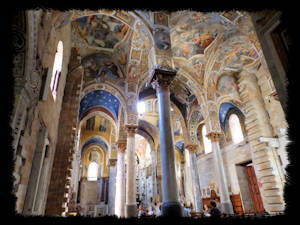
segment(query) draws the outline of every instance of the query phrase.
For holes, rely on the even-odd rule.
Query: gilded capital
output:
[[[196,144],[187,144],[185,147],[189,152],[191,154],[195,153],[197,149],[198,145]]]
[[[218,142],[219,141],[221,137],[221,133],[215,132],[211,132],[209,133],[205,136],[213,142]]]
[[[114,166],[116,165],[117,159],[111,159],[113,158],[109,159],[109,166],[115,167]]]
[[[127,145],[127,142],[125,141],[119,141],[117,142],[116,143],[117,146],[118,150],[117,148],[118,153],[124,153],[126,149]]]
[[[134,137],[135,133],[136,134],[138,127],[137,125],[125,125],[125,129],[127,133],[128,137]]]

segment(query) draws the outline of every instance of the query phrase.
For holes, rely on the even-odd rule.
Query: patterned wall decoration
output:
[[[243,113],[239,110],[240,109],[231,103],[225,102],[226,103],[222,103],[219,108],[219,118],[221,127],[225,130],[225,122],[226,116],[228,112],[230,109],[234,109],[241,113],[241,114]]]
[[[97,15],[92,15],[78,18],[72,22],[73,26],[81,40],[89,47],[96,48],[107,48],[111,49],[119,42],[124,38],[129,28],[127,25],[116,19],[110,16],[99,14]]]
[[[99,137],[94,137],[86,141],[82,148],[81,149],[81,154],[82,154],[86,147],[93,144],[99,144],[104,150],[105,148],[106,153],[108,151],[108,147],[106,143]]]
[[[82,64],[84,68],[84,82],[86,82],[90,81],[94,79],[98,79],[102,80],[107,79],[114,82],[118,81],[121,77],[121,73],[119,69],[116,65],[111,59],[110,57],[104,54],[96,53],[98,54],[93,54],[86,57],[82,60]]]
[[[104,90],[95,90],[93,91],[88,93],[81,99],[80,103],[79,118],[81,119],[85,112],[94,107],[100,106],[103,107],[111,112],[115,119],[116,120],[118,119],[118,115],[120,103],[118,99],[115,96],[108,92]]]

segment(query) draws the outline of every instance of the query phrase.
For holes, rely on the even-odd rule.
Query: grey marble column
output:
[[[230,199],[230,195],[228,189],[228,185],[225,171],[224,166],[222,155],[220,151],[219,143],[220,137],[221,134],[214,132],[212,132],[206,135],[211,141],[213,156],[214,157],[216,172],[218,180],[218,184],[220,193],[221,212],[228,214],[233,214],[233,207]]]
[[[175,162],[175,156],[172,133],[171,125],[170,104],[170,93],[169,86],[171,82],[174,77],[174,73],[169,74],[168,72],[164,71],[156,71],[155,80],[152,84],[156,89],[158,101],[159,122],[160,144],[161,159],[162,179],[162,190],[163,194],[162,215],[165,216],[182,216],[182,209],[180,204],[178,201],[178,191],[176,179]]]
[[[185,147],[189,150],[190,166],[192,180],[194,199],[195,212],[203,212],[202,199],[202,195],[200,189],[200,183],[199,179],[197,166],[196,161],[196,155],[195,153],[197,146],[198,145],[190,144]]]
[[[109,159],[109,182],[108,205],[108,215],[115,215],[115,202],[116,184],[116,159]]]
[[[121,142],[120,140],[119,142],[117,142],[118,149],[117,162],[117,166],[116,185],[115,206],[115,214],[119,217],[124,217],[125,215],[125,160],[124,160],[126,145],[126,141]]]
[[[138,127],[134,125],[126,125],[127,137],[127,163],[126,190],[126,202],[125,217],[127,218],[134,217],[138,216],[136,214],[137,207],[136,198],[136,186],[135,165],[135,134]]]

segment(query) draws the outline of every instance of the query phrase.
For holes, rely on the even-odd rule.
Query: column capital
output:
[[[127,145],[127,142],[125,141],[117,141],[116,143],[118,150],[117,148],[118,153],[124,153],[126,149]]]
[[[189,152],[191,154],[195,153],[198,146],[197,144],[187,144],[185,147]]]
[[[159,87],[163,87],[165,88],[169,87],[174,78],[175,78],[177,71],[173,70],[155,69],[154,70],[152,77],[151,75],[150,82],[151,84],[154,89],[155,89]]]
[[[209,133],[205,136],[213,142],[218,142],[219,141],[221,137],[221,133],[217,132],[211,132]]]
[[[136,134],[138,127],[137,125],[125,125],[125,129],[127,133],[128,136],[130,137],[134,137],[135,133]]]
[[[110,166],[114,167],[116,165],[117,159],[113,158],[110,158],[108,164]]]

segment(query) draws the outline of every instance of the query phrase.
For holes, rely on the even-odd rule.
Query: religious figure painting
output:
[[[174,44],[172,48],[173,55],[179,57],[184,57],[188,59],[193,56],[200,54],[204,54],[204,50],[214,41],[218,33],[224,28],[220,22],[220,18],[219,14],[215,13],[207,14],[201,13],[198,15],[199,13],[193,13],[191,14],[187,14],[178,21],[175,26],[171,27],[171,40]]]
[[[79,36],[87,45],[91,47],[102,48],[114,48],[115,44],[121,41],[125,36],[128,30],[128,26],[120,21],[112,17],[104,15],[92,15],[88,16],[82,17],[73,21],[73,25],[76,31]]]
[[[169,33],[165,31],[159,31],[155,33],[154,38],[157,48],[161,50],[166,50],[170,49],[171,44],[170,39]]]
[[[235,78],[231,75],[223,75],[218,81],[217,88],[221,93],[228,94],[237,94],[237,85],[235,81]]]
[[[109,80],[114,81],[119,79],[120,78],[119,69],[111,60],[110,58],[104,55],[98,54],[94,54],[84,58],[82,61],[82,64],[84,68],[84,81],[86,82],[95,79],[100,78],[106,78]]]

